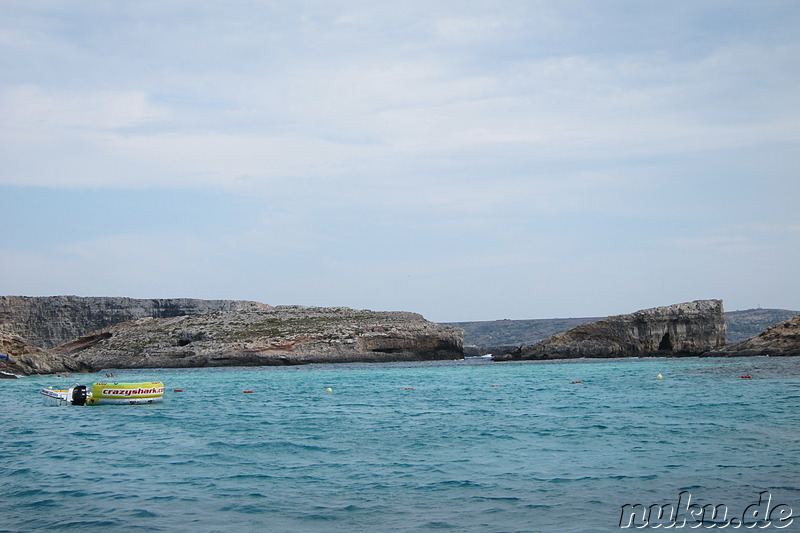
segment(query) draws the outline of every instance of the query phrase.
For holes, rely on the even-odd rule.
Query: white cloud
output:
[[[523,297],[554,302],[581,298],[564,295],[575,277],[583,277],[576,291],[591,292],[600,283],[583,263],[602,262],[604,285],[631,284],[626,299],[646,289],[646,269],[658,269],[663,291],[687,294],[700,285],[675,274],[685,263],[654,251],[661,247],[691,261],[710,250],[709,271],[722,260],[775,252],[777,243],[754,230],[751,218],[761,217],[778,226],[790,225],[798,166],[794,154],[800,130],[797,62],[800,46],[795,30],[800,9],[779,3],[756,7],[742,2],[656,5],[624,2],[598,8],[593,2],[509,2],[406,2],[388,5],[357,1],[283,3],[139,2],[121,7],[92,1],[60,6],[11,1],[0,5],[0,69],[0,185],[86,188],[88,209],[93,188],[222,190],[254,200],[242,222],[221,221],[218,235],[200,235],[178,219],[166,234],[180,245],[131,227],[90,242],[78,236],[37,259],[9,249],[8,256],[33,263],[41,281],[79,279],[86,264],[108,270],[104,291],[131,276],[155,287],[159,282],[127,270],[138,254],[161,258],[165,272],[179,273],[187,258],[201,258],[204,250],[219,250],[225,256],[268,261],[278,256],[295,271],[319,265],[324,283],[340,283],[328,297],[345,296],[354,271],[370,282],[361,294],[426,298],[440,287],[450,300],[469,303],[456,295],[459,285],[485,285],[507,299],[534,277]],[[254,271],[215,263],[212,270],[221,277],[246,277]],[[390,289],[406,270],[415,274],[402,296]],[[760,266],[743,260],[728,284]],[[209,276],[186,276],[185,285],[209,285]],[[279,277],[292,278],[286,267],[274,266]],[[96,255],[70,255],[75,245]],[[157,268],[158,261],[145,259],[146,270]],[[20,268],[5,279],[24,279]]]
[[[315,180],[336,176],[376,176],[385,170],[442,176],[453,163],[517,157],[520,169],[543,157],[568,159],[649,157],[797,139],[798,119],[795,93],[769,79],[770,73],[786,71],[798,51],[792,46],[725,45],[708,54],[679,59],[635,48],[622,55],[548,54],[534,48],[478,65],[462,50],[438,39],[491,36],[499,42],[511,27],[517,40],[528,26],[547,32],[565,23],[542,8],[521,18],[494,16],[448,17],[446,10],[430,11],[440,37],[418,28],[412,34],[423,38],[412,51],[435,50],[435,54],[387,53],[387,39],[364,29],[367,23],[387,25],[382,11],[329,15],[329,24],[315,18],[293,24],[311,24],[320,34],[307,36],[312,49],[330,40],[339,43],[350,36],[364,45],[359,49],[328,50],[319,58],[270,44],[272,37],[253,41],[258,28],[228,14],[218,26],[202,19],[209,40],[223,39],[221,55],[250,49],[254,56],[251,65],[232,55],[235,70],[213,56],[208,40],[197,44],[204,53],[211,54],[209,65],[177,63],[150,73],[135,61],[117,89],[93,90],[26,85],[5,87],[0,110],[8,121],[3,136],[9,171],[0,176],[4,183],[89,184],[130,187],[145,183],[179,186],[224,186],[240,180],[294,176]],[[52,168],[38,157],[44,150],[67,163]],[[735,110],[709,100],[722,95],[737,106]],[[782,112],[755,114],[752,109],[771,105]],[[766,80],[756,89],[743,83],[747,79]],[[479,50],[484,55],[494,51],[494,40]],[[196,37],[197,31],[184,25],[180,30]],[[97,50],[83,51],[107,61]],[[166,39],[163,26],[154,35]],[[117,21],[126,32],[134,27]],[[341,35],[338,25],[351,29]]]

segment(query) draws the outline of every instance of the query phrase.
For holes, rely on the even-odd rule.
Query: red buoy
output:
[[[173,389],[174,392],[183,392],[183,389]]]
[[[247,393],[253,393],[253,390],[245,390],[242,392]]]
[[[750,379],[753,377],[750,375],[742,375],[741,378],[746,379]]]
[[[578,383],[582,383],[582,381],[578,380],[580,381],[572,381],[571,383],[575,384]]]

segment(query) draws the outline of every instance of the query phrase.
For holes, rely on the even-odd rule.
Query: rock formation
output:
[[[96,330],[115,324],[146,317],[171,317],[218,311],[232,311],[246,309],[263,309],[271,307],[257,302],[224,300],[172,299],[138,299],[115,297],[94,297],[60,296],[44,297],[0,296],[0,325],[24,339],[27,343],[40,348],[49,349]]]
[[[49,353],[39,348],[26,343],[23,338],[7,330],[0,328],[0,374],[0,378],[12,378],[20,376],[35,374],[45,374],[69,371],[87,371],[91,369],[88,365],[74,359],[61,355]]]
[[[450,322],[444,324],[459,327],[464,330],[465,354],[480,355],[491,353],[508,353],[523,345],[533,345],[550,336],[567,331],[582,324],[594,322],[607,317],[584,317],[582,318],[565,318],[512,320],[506,319],[490,321],[458,322]],[[744,310],[728,311],[724,313],[726,325],[726,342],[732,343],[754,337],[773,325],[790,319],[800,314],[800,310],[770,309],[757,308]]]
[[[201,367],[210,366],[276,365],[317,363],[402,361],[463,358],[463,331],[457,328],[430,323],[419,314],[403,312],[379,312],[341,308],[323,308],[282,306],[274,308],[221,312],[165,318],[144,318],[104,328],[54,349],[54,353],[68,356],[78,363],[103,368]]]
[[[566,332],[554,335],[537,344],[522,347],[514,353],[496,356],[494,360],[576,358],[583,357],[601,358],[639,356],[657,356],[698,355],[725,344],[726,332],[722,300],[701,300],[691,302],[643,310],[630,314],[611,317],[591,323],[578,326]]]
[[[784,322],[778,323],[755,337],[712,350],[704,354],[708,356],[754,356],[758,355],[781,356],[800,356],[800,314]]]

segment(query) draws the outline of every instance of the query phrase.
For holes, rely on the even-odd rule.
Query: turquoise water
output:
[[[46,407],[37,391],[43,386],[68,384],[68,379],[45,376],[0,381],[2,444],[0,451],[0,531],[182,531],[205,532],[252,531],[447,531],[470,532],[556,531],[616,531],[624,504],[659,505],[677,501],[682,490],[702,504],[724,504],[738,516],[765,491],[800,515],[800,358],[696,359],[692,358],[541,363],[496,363],[481,361],[291,367],[117,371],[118,381],[162,380],[167,388],[163,405]],[[69,379],[84,384],[104,380],[104,374],[83,374]],[[784,530],[798,530],[800,517]]]

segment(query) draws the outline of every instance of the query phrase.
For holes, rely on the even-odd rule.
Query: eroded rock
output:
[[[539,343],[522,347],[514,353],[495,356],[495,360],[577,358],[583,357],[601,358],[641,356],[658,356],[699,355],[725,344],[726,331],[722,300],[699,300],[673,305],[642,310],[631,314],[615,316],[578,326],[566,332],[551,336]]]

